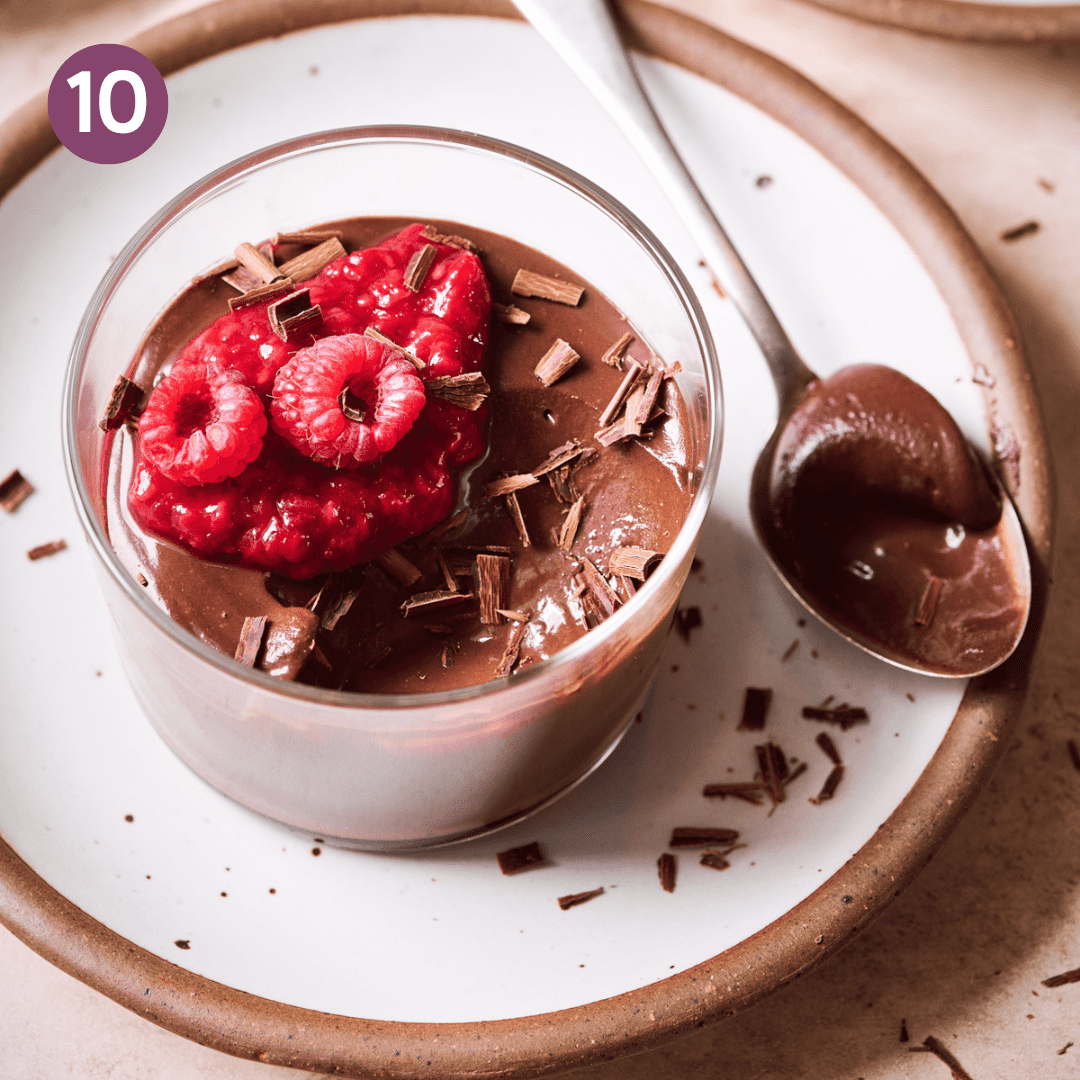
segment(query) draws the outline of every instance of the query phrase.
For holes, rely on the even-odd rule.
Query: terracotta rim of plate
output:
[[[513,1020],[444,1024],[373,1021],[308,1010],[247,994],[191,973],[125,940],[66,900],[0,840],[0,922],[48,961],[143,1017],[187,1038],[238,1057],[349,1077],[534,1077],[637,1053],[741,1011],[818,964],[870,923],[920,871],[967,809],[1004,750],[1022,702],[1044,605],[1052,523],[1049,462],[1038,406],[1015,323],[978,249],[948,207],[909,162],[851,112],[782,63],[688,17],[639,0],[620,0],[628,36],[636,48],[686,68],[751,102],[815,146],[871,198],[899,230],[935,280],[987,389],[988,416],[1002,478],[1015,498],[1029,538],[1036,581],[1032,617],[1020,648],[1001,669],[971,682],[943,742],[911,791],[871,839],[840,871],[784,916],[721,955],[655,984],[583,1006]],[[220,52],[300,29],[356,19],[413,14],[518,17],[506,0],[224,0],[158,26],[126,42],[148,56],[165,75]],[[0,126],[0,198],[56,146],[42,94]]]
[[[977,3],[964,0],[807,0],[817,6],[875,23],[903,28],[931,35],[979,42],[1080,42],[1080,5],[1036,5]]]

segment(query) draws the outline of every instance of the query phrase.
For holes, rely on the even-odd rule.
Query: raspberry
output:
[[[313,349],[282,342],[269,328],[265,302],[224,314],[181,349],[168,378],[155,391],[143,425],[129,493],[129,507],[139,526],[204,558],[275,571],[298,579],[350,567],[434,526],[453,509],[456,472],[485,452],[484,408],[473,414],[439,399],[424,401],[422,381],[396,352],[389,358],[403,367],[385,377],[386,412],[381,416],[377,384],[363,424],[345,419],[337,399],[350,377],[323,389],[321,413],[360,449],[361,435],[347,431],[363,427],[376,459],[362,469],[356,456],[315,457],[334,436],[309,437],[306,412],[299,405],[308,388],[295,387],[291,404],[274,382],[279,371]],[[412,254],[428,242],[420,224],[409,226],[374,247],[339,257],[304,285],[323,312],[323,340],[315,344],[328,355],[372,325],[426,362],[425,377],[479,370],[487,337],[491,295],[477,256],[442,243],[418,293],[402,288],[404,271]],[[218,470],[202,483],[173,468],[181,444],[175,428],[178,400],[225,369],[264,401],[274,426],[268,430],[264,413],[250,427],[250,453],[259,455],[237,474]],[[299,443],[286,429],[293,420],[305,427]],[[279,436],[277,412],[291,416]],[[364,352],[378,344],[360,337]],[[380,450],[375,432],[391,450]]]
[[[191,362],[175,370],[155,388],[139,421],[141,451],[166,477],[187,485],[212,483],[240,475],[260,454],[267,425],[265,410],[260,399],[238,372],[210,363]]]
[[[353,469],[379,459],[409,431],[425,404],[424,385],[412,364],[393,349],[361,334],[348,334],[321,339],[300,352],[280,368],[275,379],[271,411],[274,429],[301,453],[322,465]],[[356,404],[347,403],[350,393]]]

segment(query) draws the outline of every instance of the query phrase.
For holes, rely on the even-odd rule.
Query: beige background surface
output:
[[[1065,740],[1080,737],[1080,373],[1080,46],[974,46],[864,25],[790,0],[667,0],[671,4],[784,59],[862,115],[916,164],[952,205],[986,254],[1019,320],[1037,382],[1057,471],[1058,524],[1055,580],[1043,642],[1024,715],[1004,764],[965,821],[910,890],[863,936],[821,968],[739,1017],[642,1056],[582,1071],[589,1080],[640,1080],[677,1077],[743,1080],[948,1080],[949,1069],[930,1054],[908,1052],[930,1034],[950,1048],[973,1080],[1057,1080],[1080,1075],[1080,983],[1046,990],[1043,978],[1080,965],[1080,774],[1069,761]],[[0,1076],[5,1080],[285,1080],[302,1074],[220,1055],[153,1026],[53,968],[0,928]],[[124,39],[165,17],[199,6],[197,0],[0,0],[0,119],[46,87],[59,64],[79,47]],[[1000,233],[1034,218],[1040,231],[1010,244]],[[899,1042],[904,1019],[912,1041]]]

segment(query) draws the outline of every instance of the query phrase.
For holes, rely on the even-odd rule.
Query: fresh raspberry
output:
[[[261,453],[267,420],[263,403],[238,372],[211,364],[193,362],[174,370],[155,388],[139,421],[141,452],[166,476],[187,485],[213,483],[241,474]]]
[[[198,484],[172,477],[160,466],[144,430],[139,440],[128,504],[139,526],[204,558],[274,571],[298,579],[353,566],[433,527],[453,510],[456,472],[484,453],[486,409],[470,412],[440,399],[414,400],[420,380],[408,366],[406,379],[418,416],[395,411],[387,430],[403,432],[391,449],[365,468],[336,467],[336,458],[324,464],[299,452],[261,418],[251,431],[261,439],[262,451],[241,473]],[[324,347],[333,348],[332,338],[357,336],[371,325],[425,361],[424,378],[480,370],[488,329],[490,295],[481,263],[474,254],[441,243],[421,288],[414,293],[401,287],[410,257],[428,242],[421,224],[409,226],[374,247],[340,256],[304,285],[323,312]],[[187,386],[207,382],[207,372],[230,369],[273,410],[279,403],[269,400],[278,371],[300,353],[299,345],[283,342],[270,330],[265,301],[224,314],[180,350],[169,377],[153,394],[155,410],[166,383]],[[337,393],[329,396],[337,411]]]
[[[425,405],[425,387],[412,364],[391,347],[357,333],[321,339],[298,353],[276,373],[271,409],[273,428],[304,455],[323,465],[353,469],[381,458],[407,433]],[[346,407],[360,418],[346,415]],[[350,393],[355,404],[348,403]]]

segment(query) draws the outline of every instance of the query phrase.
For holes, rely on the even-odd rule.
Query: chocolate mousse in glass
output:
[[[117,628],[123,661],[138,699],[163,738],[199,775],[251,809],[334,842],[377,851],[431,846],[485,833],[535,811],[579,782],[611,751],[647,695],[715,480],[719,449],[719,374],[701,311],[671,258],[625,208],[563,167],[503,143],[432,129],[363,129],[311,135],[225,167],[167,205],[116,261],[84,319],[69,372],[65,424],[72,483]],[[120,372],[148,394],[132,389],[109,400]]]

